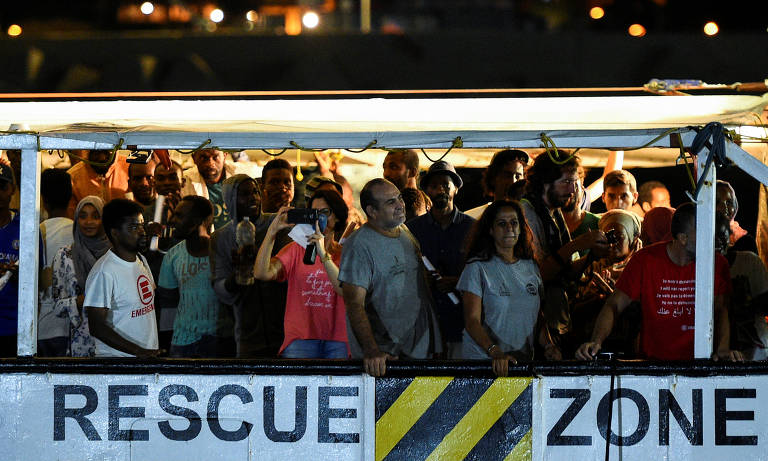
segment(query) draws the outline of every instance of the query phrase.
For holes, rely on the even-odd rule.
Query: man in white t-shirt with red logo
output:
[[[139,253],[139,249],[147,242],[142,214],[143,208],[138,203],[124,199],[115,199],[103,206],[102,221],[104,230],[113,246],[93,265],[86,282],[84,304],[88,316],[91,335],[96,339],[96,357],[156,357],[159,352],[154,300],[155,283],[146,260]]]

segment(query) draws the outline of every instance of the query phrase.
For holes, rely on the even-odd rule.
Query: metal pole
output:
[[[19,287],[18,310],[18,326],[17,349],[18,356],[33,356],[36,352],[37,325],[38,279],[39,245],[39,220],[40,210],[39,195],[40,161],[37,149],[36,135],[27,135],[24,139],[21,157],[20,209]]]
[[[371,0],[361,0],[360,9],[361,32],[366,34],[371,32]]]
[[[696,263],[695,304],[695,337],[694,358],[710,358],[713,351],[713,329],[714,275],[714,256],[715,196],[716,167],[714,163],[707,170],[705,167],[709,151],[705,148],[698,156],[698,169],[699,175],[706,175],[699,192],[698,190],[696,224]]]

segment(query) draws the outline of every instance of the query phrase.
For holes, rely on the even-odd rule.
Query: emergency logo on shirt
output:
[[[144,305],[148,305],[152,302],[154,295],[152,288],[151,283],[147,277],[143,274],[138,277],[137,282],[137,287],[139,298]]]
[[[526,285],[526,290],[530,295],[535,296],[538,294],[538,290],[536,285],[532,282],[528,282]]]

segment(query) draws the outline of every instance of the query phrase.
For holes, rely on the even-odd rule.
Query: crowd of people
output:
[[[166,160],[132,165],[110,151],[77,151],[84,160],[68,170],[45,169],[41,177],[41,201],[46,219],[40,225],[38,356],[122,357],[363,359],[366,373],[383,376],[389,361],[399,358],[489,360],[495,373],[506,376],[510,364],[534,360],[594,359],[602,350],[633,357],[663,360],[692,360],[695,326],[696,205],[688,202],[671,209],[669,190],[657,180],[640,185],[627,170],[607,168],[597,187],[584,184],[585,174],[577,155],[564,151],[542,152],[531,162],[526,152],[510,149],[496,152],[481,180],[487,203],[463,213],[454,202],[465,180],[448,161],[437,161],[420,175],[418,155],[412,150],[391,150],[384,161],[382,177],[372,179],[360,190],[358,210],[348,182],[325,156],[317,155],[321,173],[304,183],[306,209],[295,209],[294,167],[279,157],[265,164],[260,179],[239,173],[220,149],[202,149],[192,153],[194,166],[183,172],[181,164]],[[767,358],[768,330],[765,308],[768,292],[768,272],[757,254],[755,241],[734,219],[738,210],[737,196],[728,182],[718,181],[714,302],[714,360],[758,360]],[[0,356],[15,356],[18,290],[19,215],[11,200],[18,188],[11,163],[0,163],[0,269],[0,299]],[[591,213],[591,204],[601,197],[608,210],[602,214]]]

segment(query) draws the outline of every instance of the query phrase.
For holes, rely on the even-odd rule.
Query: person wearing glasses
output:
[[[338,278],[341,247],[338,242],[347,226],[348,210],[343,198],[335,190],[317,189],[308,202],[308,207],[327,217],[327,224],[323,230],[315,221],[315,233],[308,237],[308,244],[315,244],[317,253],[314,264],[303,263],[305,248],[297,242],[292,242],[281,249],[276,256],[270,257],[279,231],[294,226],[287,222],[287,213],[290,207],[282,207],[270,225],[259,250],[254,268],[254,276],[261,281],[287,281],[288,287],[284,325],[285,338],[278,354],[283,358],[326,359],[342,359],[350,356],[346,328],[346,311]]]

